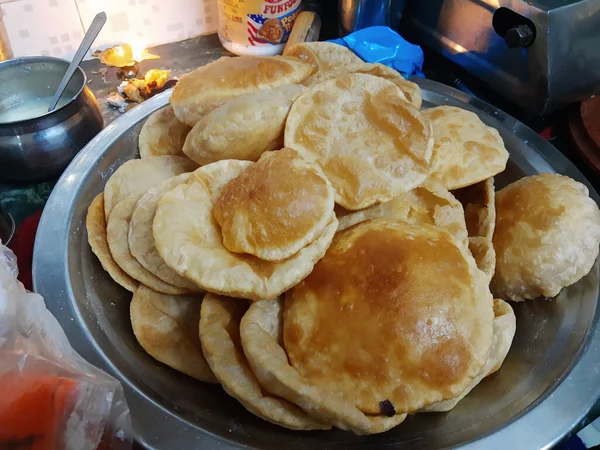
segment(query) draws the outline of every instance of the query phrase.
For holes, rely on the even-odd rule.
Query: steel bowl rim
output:
[[[0,206],[0,215],[4,215],[7,218],[10,225],[10,229],[7,236],[6,241],[2,241],[0,238],[0,242],[7,247],[14,237],[16,230],[16,225],[15,221],[13,217],[9,212],[5,210]]]
[[[571,433],[600,399],[600,352],[592,350],[600,347],[600,308],[596,307],[588,332],[577,354],[560,380],[537,400],[501,428],[478,439],[461,445],[464,449],[474,450],[504,447],[509,442],[513,442],[519,449],[531,442],[544,443],[537,448],[549,448]],[[156,110],[168,104],[167,100],[171,92],[167,91],[148,100],[111,123],[78,154],[59,180],[49,199],[40,221],[39,230],[52,229],[51,222],[68,222],[74,202],[69,200],[67,211],[59,212],[55,207],[77,181],[77,175],[90,168],[88,166],[101,157],[101,148],[108,148],[127,128],[143,119]],[[152,397],[143,391],[122,373],[105,352],[91,337],[87,326],[80,316],[82,312],[69,302],[68,308],[61,308],[61,324],[71,339],[78,338],[86,351],[83,356],[92,357],[100,367],[119,379],[130,394],[136,397],[134,404],[139,404],[141,399],[148,406],[161,409],[163,421],[171,422],[175,426],[199,427],[171,411],[161,408]],[[554,165],[569,165],[570,171],[586,182],[594,199],[598,202],[598,194],[583,175],[565,156],[530,129],[500,110],[482,101],[475,99],[453,88],[428,80],[421,80],[417,83],[425,88],[434,87],[440,93],[479,108],[484,105],[486,114],[496,114],[495,118],[502,119],[503,126],[523,127],[524,138],[549,151],[543,157],[552,161]],[[39,272],[43,257],[50,252],[49,241],[56,242],[57,235],[43,232],[36,234],[33,263],[33,283],[36,293],[40,287],[50,283]],[[202,430],[204,437],[211,440],[217,439],[223,448],[237,448],[239,444],[214,435],[208,430]],[[564,403],[576,399],[578,411],[567,416],[564,412],[557,417],[553,412],[563,410]],[[73,296],[71,286],[68,282],[68,274],[59,273],[60,282],[66,282],[66,290]],[[67,248],[65,239],[58,237],[61,243],[58,251],[66,256]],[[142,415],[152,415],[153,411],[141,411]],[[555,426],[549,426],[549,420],[555,420]]]
[[[87,86],[87,76],[84,70],[79,65],[75,70],[83,76],[83,81],[82,85],[77,92],[70,100],[59,108],[54,109],[54,110],[32,118],[17,120],[9,122],[0,122],[0,127],[13,126],[24,123],[47,118],[51,116],[56,115],[64,109],[71,105],[74,101],[82,95]],[[2,61],[0,61],[0,72],[6,67],[17,66],[29,63],[39,63],[51,61],[54,62],[62,62],[66,64],[65,70],[71,62],[65,59],[49,56],[25,56]],[[70,80],[74,80],[72,76]]]

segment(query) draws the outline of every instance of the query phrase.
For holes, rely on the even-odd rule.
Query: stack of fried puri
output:
[[[337,417],[337,411],[323,398],[321,406],[323,416],[339,427],[365,433],[373,431],[372,414],[377,419],[402,416],[438,401],[459,395],[480,372],[488,357],[493,331],[493,311],[491,295],[484,279],[463,244],[448,233],[428,225],[417,225],[386,219],[372,219],[337,234],[327,253],[308,277],[286,294],[282,317],[272,315],[272,329],[278,328],[277,319],[283,322],[283,341],[294,377],[288,376],[278,364],[255,353],[263,338],[257,332],[258,327],[264,328],[269,323],[255,323],[245,317],[242,322],[242,342],[258,373],[269,373],[278,380],[278,395],[302,403],[312,401],[303,397],[302,385],[292,383],[297,381],[325,394],[333,394],[364,414],[364,419],[355,423],[352,418]]]
[[[90,206],[87,223],[91,247],[114,280],[134,293],[130,308],[132,329],[141,346],[155,359],[201,381],[218,383],[250,412],[270,422],[294,430],[323,430],[335,427],[361,434],[381,433],[400,424],[408,414],[449,411],[481,381],[498,370],[508,354],[516,329],[516,316],[506,301],[554,294],[588,273],[597,255],[600,238],[600,213],[584,186],[566,177],[548,174],[525,178],[495,193],[493,177],[504,170],[509,156],[498,132],[469,111],[447,105],[423,110],[419,87],[384,65],[364,63],[347,49],[330,43],[303,43],[288,48],[284,57],[224,58],[185,75],[174,90],[170,106],[153,114],[144,124],[139,139],[140,158],[119,167]]]
[[[153,225],[155,244],[161,256],[169,266],[207,291],[228,296],[258,300],[274,298],[291,288],[310,273],[314,265],[324,254],[332,239],[338,224],[334,211],[333,189],[318,165],[302,160],[292,149],[264,153],[258,162],[224,160],[204,166],[194,172],[188,184],[179,186],[166,194],[160,199]]]

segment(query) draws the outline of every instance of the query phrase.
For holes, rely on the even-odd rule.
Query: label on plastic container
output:
[[[218,0],[220,28],[220,32],[228,41],[247,46],[267,46],[283,44],[287,41],[295,19],[300,11],[301,0]]]

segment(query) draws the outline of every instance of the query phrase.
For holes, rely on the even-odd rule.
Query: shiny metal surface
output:
[[[106,127],[77,157],[59,180],[44,210],[36,239],[33,266],[34,289],[44,296],[48,307],[61,323],[75,349],[90,361],[118,377],[123,382],[138,440],[150,449],[205,448],[330,449],[367,448],[434,449],[463,447],[469,449],[546,449],[572,431],[584,420],[600,396],[599,273],[598,262],[586,277],[553,300],[540,300],[514,304],[517,320],[517,333],[509,356],[499,372],[485,380],[449,414],[418,414],[388,433],[366,437],[336,430],[325,432],[293,432],[270,424],[253,416],[218,387],[199,383],[155,361],[142,350],[132,334],[128,310],[131,294],[116,285],[103,270],[87,244],[85,221],[87,207],[96,194],[101,192],[108,177],[124,162],[136,156],[138,133],[145,118],[155,110],[167,104],[168,92],[145,102]],[[499,129],[511,154],[508,170],[496,179],[498,188],[524,175],[557,171],[588,184],[579,171],[553,147],[528,128],[495,108],[460,92],[431,81],[420,80],[425,106],[448,104],[472,109],[487,123]],[[590,187],[592,197],[599,202],[598,194]]]
[[[550,112],[598,93],[600,89],[600,61],[598,57],[598,31],[600,27],[600,3],[594,0],[549,0],[529,2],[522,0],[436,0],[409,2],[404,12],[402,27],[403,34],[412,42],[434,48],[485,82],[513,102],[534,113],[541,114]],[[495,32],[492,24],[494,16],[499,8],[507,8],[523,16],[532,22],[536,30],[535,40],[528,48],[509,48],[503,38]]]
[[[103,121],[98,104],[92,92],[86,85],[87,79],[82,69],[78,68],[67,86],[64,96],[71,99],[67,104],[51,112],[32,119],[6,123],[0,122],[0,181],[40,181],[60,174],[76,155],[103,127]],[[56,90],[68,66],[68,62],[62,59],[47,57],[29,57],[0,62],[0,111],[22,103],[40,98],[51,97]]]
[[[395,29],[398,27],[402,13],[406,0],[338,0],[338,17],[340,34],[343,36],[366,27],[382,25],[389,26]]]
[[[69,82],[76,71],[106,22],[107,17],[105,12],[99,12],[94,18],[87,30],[81,43],[67,69],[53,97],[48,109],[48,113],[54,110],[65,91]]]

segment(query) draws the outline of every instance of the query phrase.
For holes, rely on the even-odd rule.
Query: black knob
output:
[[[504,37],[506,43],[509,48],[525,48],[529,46],[533,43],[534,39],[534,33],[529,25],[521,24],[508,29]]]

